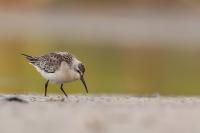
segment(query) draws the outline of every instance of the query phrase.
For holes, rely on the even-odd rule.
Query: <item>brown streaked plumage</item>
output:
[[[42,70],[43,70],[48,73],[53,73],[57,70],[58,70],[62,62],[64,61],[69,64],[70,67],[72,65],[73,55],[69,54],[71,53],[63,52],[53,52],[55,53],[50,53],[42,56],[36,57],[29,56],[24,54],[22,55],[25,55],[30,62],[32,64],[36,66]]]

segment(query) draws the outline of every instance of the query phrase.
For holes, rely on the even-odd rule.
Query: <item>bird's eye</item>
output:
[[[76,72],[80,73],[80,70],[75,69]]]

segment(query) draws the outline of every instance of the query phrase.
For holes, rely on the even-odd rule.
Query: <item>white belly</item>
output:
[[[37,71],[47,80],[48,80],[53,83],[60,84],[73,81],[78,80],[80,77],[80,75],[76,72],[73,70],[71,70],[67,64],[63,62],[61,65],[61,67],[54,73],[48,73],[44,71],[43,71],[36,67]]]

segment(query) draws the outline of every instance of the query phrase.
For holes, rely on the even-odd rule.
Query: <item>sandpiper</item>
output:
[[[60,87],[61,90],[67,98],[67,95],[63,88],[63,84],[69,82],[75,81],[80,79],[82,82],[85,88],[87,93],[88,93],[88,91],[86,83],[84,79],[84,76],[85,68],[81,61],[79,61],[76,57],[71,54],[67,52],[51,52],[53,53],[44,54],[46,55],[36,57],[25,54],[21,54],[24,55],[26,57],[30,64],[34,66],[36,69],[47,81],[45,84],[45,97],[47,94],[47,90],[49,82],[62,85]]]

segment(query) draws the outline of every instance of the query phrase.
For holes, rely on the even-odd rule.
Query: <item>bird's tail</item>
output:
[[[24,56],[25,56],[28,61],[33,64],[37,61],[38,61],[38,58],[30,56],[31,55],[24,54],[20,54]]]

